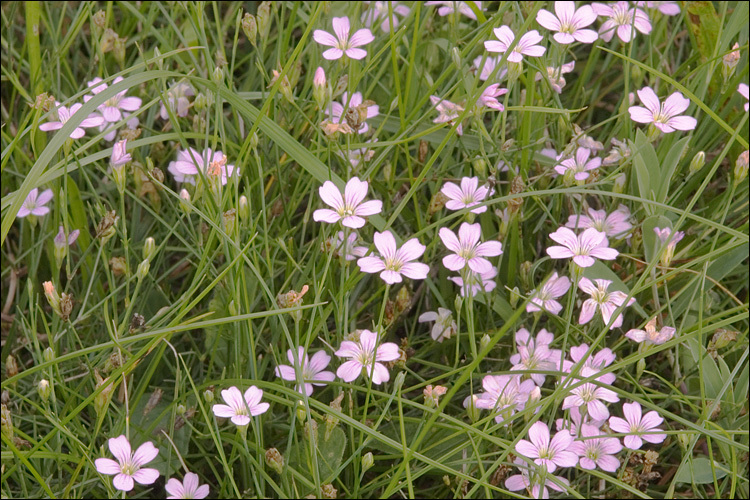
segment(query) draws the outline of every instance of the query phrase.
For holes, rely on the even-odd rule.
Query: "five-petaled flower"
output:
[[[421,322],[436,321],[431,331],[431,337],[435,340],[440,343],[444,340],[449,338],[457,332],[457,325],[452,316],[452,312],[451,310],[439,307],[438,312],[430,311],[424,313],[419,316],[418,322],[423,323]]]
[[[297,349],[297,355],[295,360],[295,350],[291,349],[287,350],[287,357],[292,365],[279,365],[275,370],[276,376],[288,381],[297,381],[295,366],[299,366],[304,386],[297,385],[296,388],[300,393],[304,390],[308,397],[312,395],[314,389],[313,385],[320,386],[324,386],[325,382],[329,382],[333,381],[335,377],[333,372],[324,371],[330,362],[331,358],[325,351],[319,351],[313,355],[311,359],[306,354],[303,347],[299,346]]]
[[[114,168],[122,167],[132,160],[131,154],[127,153],[127,138],[114,144],[110,160],[110,165]]]
[[[266,412],[269,408],[271,404],[264,402],[260,402],[264,391],[255,386],[251,386],[245,391],[244,396],[237,387],[233,386],[228,389],[221,391],[222,397],[227,404],[219,404],[213,405],[212,410],[217,417],[226,418],[230,418],[233,423],[238,426],[244,426],[250,424],[250,416],[256,416]]]
[[[490,410],[496,413],[495,420],[498,423],[506,421],[514,414],[519,411],[523,410],[531,392],[536,387],[532,380],[521,381],[521,375],[488,375],[483,377],[482,384],[485,392],[481,393],[475,403],[475,407]]]
[[[362,203],[367,193],[368,181],[360,181],[358,177],[353,177],[347,182],[343,195],[332,181],[326,181],[319,189],[319,193],[322,200],[334,209],[318,209],[313,214],[313,220],[331,223],[335,223],[341,220],[342,225],[355,229],[363,227],[366,221],[363,217],[380,213],[382,206],[382,200],[373,200]]]
[[[239,175],[239,168],[235,169],[235,165],[227,164],[227,158],[220,149],[214,152],[211,148],[205,149],[202,154],[192,148],[188,148],[188,150],[178,151],[177,160],[170,162],[168,170],[175,178],[176,182],[185,182],[196,185],[195,177],[200,177],[200,170],[208,180],[209,176],[220,176],[222,186],[227,184],[229,176],[235,175]]]
[[[523,35],[512,51],[507,57],[507,61],[517,63],[522,62],[524,55],[532,57],[541,57],[547,49],[538,44],[543,38],[536,30],[532,30]],[[484,41],[485,49],[491,52],[505,53],[513,42],[515,38],[515,34],[506,24],[498,28],[494,28],[494,33],[498,40]]]
[[[613,456],[622,450],[622,446],[618,438],[610,437],[606,437],[603,432],[593,425],[583,424],[581,427],[581,435],[586,439],[574,441],[571,446],[571,450],[580,456],[579,464],[583,469],[592,470],[598,466],[602,470],[615,473],[621,462]]]
[[[564,276],[559,277],[555,271],[550,278],[546,281],[539,291],[535,290],[531,292],[532,297],[526,308],[526,312],[534,312],[543,310],[555,315],[559,314],[562,309],[562,305],[554,299],[562,296],[567,292],[571,285],[570,279]]]
[[[557,484],[558,482],[566,486],[570,484],[566,478],[559,476],[552,476],[549,474],[530,473],[528,465],[521,458],[517,458],[514,462],[517,467],[519,467],[521,474],[511,475],[505,482],[505,487],[511,491],[519,491],[525,488],[532,499],[545,498],[549,498],[549,493],[547,486],[558,492],[563,492],[566,490]],[[556,482],[551,480],[551,476],[555,478]]]
[[[438,9],[438,15],[444,17],[457,11],[473,20],[477,20],[477,16],[469,5],[470,2],[460,1],[441,1],[432,0],[425,2],[424,6],[441,5]],[[477,10],[481,11],[483,10],[481,1],[472,1],[476,6]]]
[[[612,283],[612,281],[603,279],[595,279],[596,286],[587,277],[582,277],[579,282],[579,288],[592,297],[583,302],[583,304],[579,318],[579,324],[586,324],[592,319],[598,308],[601,312],[602,318],[605,324],[609,324],[611,318],[616,309],[624,304],[628,295],[620,291],[616,291],[608,292],[608,288]],[[616,318],[610,327],[611,330],[622,325],[623,317],[622,312]],[[631,297],[627,304],[629,306],[635,303],[635,298]]]
[[[44,123],[39,125],[39,129],[43,131],[59,130],[64,126],[83,105],[79,103],[72,105],[70,108],[60,105],[57,110],[58,117],[59,121],[53,121]],[[84,128],[88,128],[100,126],[104,123],[104,117],[91,115],[80,122],[78,127],[73,130],[70,135],[70,139],[79,139],[85,135]]]
[[[609,42],[616,32],[619,38],[626,43],[630,42],[636,30],[644,34],[650,34],[652,27],[648,15],[640,9],[636,8],[631,8],[628,1],[622,0],[610,5],[599,3],[590,4],[593,10],[598,16],[609,17],[599,28],[599,35],[604,41]]]
[[[323,52],[323,58],[330,60],[338,59],[345,55],[352,59],[359,60],[365,58],[367,53],[364,49],[356,48],[373,42],[374,37],[369,29],[364,28],[357,31],[350,37],[350,22],[348,17],[334,17],[332,21],[333,29],[336,36],[322,30],[315,30],[313,34],[313,39],[321,45],[334,47]]]
[[[606,420],[609,416],[609,412],[603,401],[613,403],[619,401],[619,398],[615,392],[608,388],[599,386],[591,382],[586,382],[570,390],[570,395],[565,398],[561,407],[563,410],[575,407],[586,407],[586,412],[595,420]],[[584,367],[581,371],[582,377],[589,377],[595,374],[595,370]],[[569,377],[566,381],[574,384],[579,382],[579,379]]]
[[[169,117],[167,106],[180,117],[186,117],[190,106],[190,103],[188,97],[194,96],[194,91],[188,82],[178,82],[173,84],[167,92],[166,97],[166,101],[162,101],[159,115],[163,120],[167,120]]]
[[[572,229],[582,229],[593,228],[604,233],[609,237],[623,238],[632,229],[632,225],[627,221],[630,217],[630,211],[626,206],[621,204],[618,209],[608,215],[605,210],[596,210],[592,208],[588,208],[588,215],[570,215],[568,221],[565,226]]]
[[[487,196],[492,194],[493,190],[486,186],[478,186],[478,177],[462,177],[460,185],[460,189],[454,182],[446,182],[441,189],[442,193],[449,198],[445,205],[450,210],[459,210],[475,206],[483,202]],[[472,213],[479,214],[487,210],[487,206],[481,206],[471,210]]]
[[[498,82],[487,87],[482,93],[476,103],[476,106],[479,110],[483,107],[488,107],[502,112],[505,108],[498,100],[497,97],[501,96],[508,93],[508,89],[500,88]]]
[[[551,246],[546,249],[548,255],[555,259],[572,258],[574,262],[581,267],[591,267],[595,262],[595,258],[606,260],[613,260],[620,254],[617,250],[609,248],[606,234],[593,228],[588,228],[580,235],[576,236],[573,231],[565,227],[560,227],[558,230],[550,234],[549,237],[564,246]]]
[[[674,255],[677,243],[684,239],[685,233],[681,231],[672,232],[674,231],[669,227],[661,228],[655,226],[654,231],[662,244],[666,244],[663,250],[661,257],[662,265],[669,266]]]
[[[622,404],[625,419],[613,416],[609,420],[609,426],[613,432],[627,434],[623,439],[625,447],[634,450],[640,449],[644,440],[650,443],[662,443],[668,435],[653,431],[662,431],[657,427],[663,423],[663,418],[655,411],[651,411],[643,415],[641,405],[636,402]]]
[[[640,343],[645,341],[647,344],[660,345],[672,339],[676,331],[674,327],[665,326],[660,330],[656,330],[656,317],[653,317],[645,326],[645,330],[636,329],[632,329],[627,332],[625,336],[636,342]]]
[[[381,30],[386,33],[391,31],[391,21],[394,31],[398,28],[400,20],[397,15],[405,17],[409,15],[411,9],[404,5],[400,5],[399,2],[377,1],[365,2],[370,4],[368,9],[363,12],[361,17],[361,21],[365,26],[369,28],[378,21],[383,19],[380,25]],[[392,15],[389,20],[389,3],[392,4]]]
[[[581,181],[587,179],[590,175],[589,171],[598,168],[601,164],[601,158],[597,157],[589,159],[591,154],[591,150],[587,148],[579,147],[574,158],[569,158],[561,161],[559,165],[555,166],[555,170],[558,174],[563,175],[570,172],[576,180]]]
[[[127,492],[133,489],[134,481],[145,486],[154,483],[160,475],[157,469],[142,467],[157,457],[158,450],[151,441],[144,442],[133,454],[129,441],[124,434],[116,438],[110,438],[108,442],[110,451],[117,460],[105,458],[99,458],[95,460],[96,469],[101,474],[114,475],[113,484],[116,489]]]
[[[440,228],[439,235],[444,245],[453,253],[443,258],[443,264],[448,270],[459,271],[467,267],[472,271],[479,274],[486,273],[492,269],[492,264],[484,257],[493,257],[502,254],[502,244],[498,241],[479,242],[481,235],[481,224],[470,224],[465,222],[460,226],[458,236],[452,231],[446,227]]]
[[[142,99],[135,97],[125,97],[127,89],[114,95],[98,107],[99,111],[106,122],[113,123],[120,121],[123,117],[122,111],[127,111],[132,112],[137,110],[141,107]],[[98,94],[108,88],[101,78],[97,77],[88,83],[89,88],[94,94]],[[111,84],[115,85],[122,81],[124,77],[116,77]],[[87,94],[84,98],[84,102],[87,102],[94,97]]]
[[[563,89],[567,83],[565,78],[561,75],[571,73],[574,69],[575,65],[575,61],[563,64],[560,68],[550,66],[546,67],[546,77],[555,93],[561,94]],[[543,74],[541,72],[537,72],[535,76],[535,81],[539,81],[543,78]],[[556,151],[553,157],[557,157]],[[543,150],[541,154],[544,154]]]
[[[418,242],[418,238],[413,238],[404,243],[401,247],[397,249],[395,238],[389,230],[382,233],[374,232],[374,243],[381,257],[369,256],[360,258],[357,263],[363,273],[380,273],[380,277],[389,285],[402,282],[402,274],[408,278],[415,279],[425,279],[429,271],[429,266],[425,264],[411,261],[418,259],[424,252],[426,247]]]
[[[521,439],[516,445],[515,449],[518,454],[533,459],[536,464],[542,466],[546,466],[547,472],[552,473],[559,467],[574,467],[578,461],[578,456],[569,449],[573,442],[573,438],[567,430],[563,430],[556,433],[554,437],[550,440],[550,433],[547,424],[543,422],[537,421],[529,429],[529,440]]]
[[[170,478],[165,486],[165,489],[169,495],[166,499],[202,499],[208,496],[209,492],[209,487],[207,484],[199,485],[199,476],[191,472],[186,473],[182,482],[175,478]]]
[[[430,99],[432,104],[438,112],[439,116],[433,120],[433,123],[448,123],[452,125],[459,116],[465,109],[461,106],[449,101],[445,100],[431,94]],[[462,133],[462,125],[460,122],[456,129],[456,134],[460,136]]]
[[[631,120],[640,123],[653,123],[653,125],[664,133],[670,133],[676,130],[686,131],[695,129],[698,120],[690,116],[679,114],[686,110],[690,104],[690,100],[686,98],[679,92],[675,92],[668,97],[663,104],[661,103],[653,90],[648,86],[636,91],[641,101],[646,107],[634,106],[628,108]]]
[[[583,43],[593,43],[597,40],[598,36],[597,32],[589,29],[582,29],[593,23],[597,17],[590,5],[584,5],[576,10],[574,1],[556,1],[554,5],[556,16],[545,9],[538,10],[536,20],[540,25],[552,31],[558,31],[552,36],[559,44],[570,44],[576,41]]]
[[[53,197],[53,193],[51,189],[48,189],[39,194],[38,188],[35,188],[30,191],[18,212],[17,217],[25,217],[29,215],[40,216],[46,215],[51,210],[45,206]]]
[[[400,355],[399,348],[395,343],[387,342],[377,345],[377,333],[367,330],[361,330],[358,342],[347,340],[343,341],[339,349],[334,353],[341,358],[352,358],[341,365],[336,372],[337,376],[346,382],[351,382],[360,376],[364,369],[374,384],[378,385],[389,380],[390,376],[388,370],[382,363],[399,359]]]
[[[743,83],[740,83],[738,87],[738,91],[746,100],[750,100],[750,89],[747,84]],[[748,113],[750,101],[747,102],[745,102],[744,106],[744,110]]]

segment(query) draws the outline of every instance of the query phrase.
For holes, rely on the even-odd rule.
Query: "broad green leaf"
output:
[[[709,484],[714,482],[714,471],[712,470],[711,463],[708,458],[703,457],[699,457],[690,461],[684,462],[676,474],[675,481],[682,483]],[[724,478],[727,474],[727,470],[719,462],[714,461],[716,479]]]
[[[657,185],[661,172],[657,155],[653,147],[640,129],[636,133],[636,140],[631,146],[633,153],[633,162],[634,168],[633,175],[635,176],[639,194],[643,198],[647,200],[654,200],[658,189]],[[650,216],[657,210],[651,204],[644,204],[644,208]]]
[[[642,233],[644,249],[646,260],[649,263],[659,259],[661,255],[658,252],[662,245],[661,241],[656,234],[654,230],[657,227],[662,229],[666,227],[672,228],[672,224],[670,220],[661,215],[652,215],[644,220],[642,227]]]
[[[663,161],[661,167],[661,176],[656,201],[666,204],[672,177],[676,169],[689,142],[689,137],[685,137],[672,146]]]
[[[686,20],[688,25],[691,41],[695,50],[700,54],[701,60],[705,62],[712,57],[718,35],[721,31],[720,21],[718,15],[712,2],[706,1],[692,1],[690,2],[685,2],[686,16]]]

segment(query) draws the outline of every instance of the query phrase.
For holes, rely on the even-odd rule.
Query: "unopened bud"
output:
[[[683,449],[687,449],[689,446],[691,439],[691,435],[692,434],[688,433],[681,432],[677,434],[677,438],[678,442]]]
[[[695,155],[691,161],[689,168],[689,172],[692,174],[697,172],[704,166],[705,162],[705,154],[702,150]]]
[[[507,140],[503,143],[501,147],[501,151],[506,152],[510,150],[515,144],[515,140],[511,138]]]
[[[476,403],[478,399],[477,395],[473,394],[466,398],[464,405],[466,408],[468,417],[472,423],[474,423],[479,420],[480,416],[479,408],[477,408]]]
[[[217,84],[221,84],[223,81],[224,77],[223,70],[220,66],[216,66],[214,70],[213,69],[212,78],[213,82]]]
[[[280,453],[276,448],[271,448],[266,451],[265,456],[265,460],[266,464],[278,474],[281,475],[283,471],[284,465],[284,461],[283,457]]]
[[[178,415],[184,415],[186,411],[186,409],[185,405],[181,404],[178,404],[176,408],[176,411]]]
[[[139,265],[137,269],[137,278],[140,280],[144,279],[148,274],[149,272],[150,267],[150,263],[149,259],[145,258]]]
[[[455,311],[460,311],[463,301],[463,297],[460,295],[456,295],[455,299],[454,300]]]
[[[235,233],[236,219],[236,209],[231,209],[222,213],[222,217],[224,225],[224,229],[227,235],[231,237]]]
[[[328,99],[328,90],[325,72],[322,67],[318,67],[315,72],[313,83],[313,94],[319,109],[325,110]]]
[[[488,334],[484,334],[481,338],[480,340],[480,344],[479,346],[482,351],[491,345],[491,338]]]
[[[257,10],[256,19],[257,21],[258,31],[262,40],[267,40],[269,35],[271,18],[270,7],[271,9],[271,2],[267,1],[263,1],[260,5]]]
[[[306,418],[307,418],[307,413],[306,408],[303,401],[299,400],[297,404],[296,410],[296,414],[298,422],[303,423],[304,423]]]
[[[429,148],[429,143],[425,140],[420,140],[419,145],[418,151],[418,155],[417,159],[419,163],[424,164],[426,160],[428,154]]]
[[[102,378],[96,369],[94,374],[97,381],[96,386],[96,390],[102,388],[100,393],[95,396],[94,401],[94,407],[98,416],[100,416],[107,410],[111,396],[111,394],[114,388],[109,378]]]
[[[523,70],[523,65],[521,62],[515,63],[517,62],[507,62],[508,69],[507,78],[509,83],[514,82],[519,78]]]
[[[343,74],[338,80],[332,94],[332,98],[335,98],[342,94],[348,87],[348,74]]]
[[[637,361],[636,366],[636,373],[635,377],[636,381],[640,379],[645,369],[646,365],[645,360],[644,358],[641,358]]]
[[[0,405],[0,428],[4,436],[10,440],[12,440],[14,436],[14,431],[11,413],[5,404]]]
[[[245,13],[244,17],[242,20],[242,27],[243,31],[253,46],[256,46],[257,31],[257,25],[255,16],[249,13]]]
[[[748,173],[748,166],[750,158],[749,150],[746,150],[740,154],[736,162],[734,170],[734,185],[737,186],[747,177]]]
[[[54,349],[50,346],[49,346],[43,351],[42,356],[44,361],[48,363],[54,361],[56,356],[55,353]]]
[[[41,379],[37,385],[37,390],[40,397],[45,403],[51,395],[52,390],[49,381],[45,379]]]
[[[190,203],[191,198],[189,192],[183,188],[180,192],[180,204],[181,208],[185,213],[190,214],[192,210],[192,207]]]
[[[452,61],[458,71],[462,71],[462,59],[459,48],[454,46],[450,51],[451,55]]]
[[[214,393],[211,389],[206,389],[203,393],[203,398],[205,402],[211,404],[214,400]]]
[[[143,252],[143,258],[151,260],[156,250],[156,246],[155,241],[153,237],[147,237],[144,243]]]
[[[613,190],[614,192],[619,194],[624,192],[624,190],[627,178],[625,173],[621,173],[614,179],[614,183]]]
[[[740,60],[739,44],[736,42],[732,48],[733,50],[724,56],[722,60],[722,75],[725,85],[730,78],[734,75],[736,68]]]
[[[13,377],[19,373],[17,362],[14,356],[11,353],[6,359],[6,378]]]
[[[524,261],[524,262],[520,264],[520,276],[522,285],[526,290],[530,290],[532,288],[531,283],[531,271],[533,266],[532,262],[528,261]]]
[[[362,458],[362,472],[366,471],[374,465],[374,458],[372,452],[367,452]]]
[[[45,295],[49,304],[55,312],[59,314],[60,308],[60,297],[53,284],[50,280],[43,283]]]
[[[125,43],[128,38],[122,38],[118,36],[114,39],[112,49],[115,59],[121,67],[125,67],[125,55],[126,47]]]
[[[487,173],[487,164],[483,157],[477,157],[473,158],[472,163],[475,173],[481,178],[485,178]]]
[[[239,214],[240,220],[243,225],[249,222],[250,215],[250,211],[248,199],[244,194],[239,197]]]
[[[517,286],[510,290],[509,297],[509,302],[512,309],[515,309],[519,301],[522,297],[519,289]]]

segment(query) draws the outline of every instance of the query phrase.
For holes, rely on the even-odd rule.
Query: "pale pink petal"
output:
[[[341,217],[338,213],[332,210],[328,209],[319,209],[313,212],[313,220],[317,222],[321,222],[334,223],[340,221]]]
[[[546,249],[547,254],[552,258],[557,259],[569,258],[574,256],[574,254],[569,248],[561,246],[551,246]]]
[[[121,467],[119,463],[114,460],[106,458],[99,458],[95,460],[95,465],[98,472],[102,474],[113,475],[121,473]]]
[[[325,31],[321,30],[315,30],[313,34],[313,39],[317,42],[323,45],[335,47],[338,43],[338,40],[331,34]]]
[[[358,47],[370,43],[374,41],[374,37],[369,29],[361,29],[353,34],[349,42],[350,47]]]
[[[380,277],[388,284],[394,284],[402,282],[402,278],[400,273],[392,270],[386,269],[380,273]]]
[[[538,458],[538,448],[530,442],[524,439],[522,439],[516,444],[515,451],[519,454],[529,458]]]
[[[556,231],[548,235],[554,241],[563,245],[569,249],[574,248],[578,245],[578,239],[573,231],[565,227],[561,227]],[[549,248],[548,251],[549,254]]]
[[[366,368],[372,379],[372,382],[377,385],[388,381],[390,377],[389,373],[386,367],[380,363],[375,363],[373,367],[366,367]]]
[[[427,264],[419,263],[407,263],[402,266],[400,272],[408,278],[413,279],[425,279],[429,272],[429,267]]]
[[[349,40],[350,24],[348,17],[334,17],[332,21],[334,31],[340,43]]]
[[[488,241],[479,245],[476,249],[475,254],[478,256],[486,256],[490,257],[495,256],[502,254],[502,246],[501,242],[497,241]]]
[[[360,375],[362,370],[362,366],[359,362],[354,360],[350,360],[342,364],[337,370],[336,375],[340,378],[346,382],[351,382],[356,379]]]
[[[390,231],[384,231],[383,233],[375,232],[374,235],[374,243],[382,257],[385,258],[392,257],[396,255],[397,248],[395,239],[393,235]]]
[[[659,100],[654,91],[649,87],[647,86],[642,89],[638,90],[637,93],[641,101],[651,113],[653,117],[653,115],[657,115],[661,110],[661,106]],[[630,28],[628,25],[628,31]]]
[[[537,450],[542,448],[546,448],[550,444],[550,439],[549,428],[545,423],[541,422],[535,422],[530,428],[528,433],[530,441],[532,442]]]
[[[366,57],[367,53],[365,50],[357,48],[350,48],[345,51],[345,54],[350,58],[356,60],[360,60]]]
[[[152,442],[149,441],[142,444],[136,451],[133,456],[133,463],[139,466],[145,465],[153,460],[158,454],[158,449],[154,446]]]
[[[558,31],[562,28],[560,22],[557,17],[550,12],[544,9],[540,9],[537,14],[536,20],[540,25],[549,30],[554,31]],[[556,2],[557,4],[562,2]]]
[[[697,121],[695,118],[688,116],[678,116],[670,119],[666,124],[673,129],[685,131],[690,130],[694,130],[697,125]]]
[[[340,348],[335,352],[336,356],[341,357],[355,357],[359,355],[361,349],[358,344],[352,341],[342,341]]]
[[[459,240],[454,233],[449,229],[444,227],[439,230],[439,235],[444,245],[450,250],[454,252],[458,252],[462,249]]]
[[[322,53],[323,58],[327,59],[328,60],[334,60],[339,59],[343,56],[344,52],[340,49],[336,48],[332,48],[327,50]]]
[[[161,475],[157,469],[149,468],[141,468],[135,472],[132,476],[134,480],[140,484],[145,485],[153,484],[159,477]]]
[[[135,97],[125,97],[119,100],[118,105],[120,109],[128,111],[135,111],[139,109],[142,104],[142,99]]]
[[[113,484],[115,488],[121,491],[128,491],[132,490],[134,486],[134,482],[132,477],[121,473],[116,475],[113,480]]]
[[[643,107],[638,106],[634,106],[628,108],[630,115],[631,120],[640,123],[650,123],[654,121],[654,116],[652,112],[647,109]]]
[[[336,210],[338,210],[343,207],[344,203],[341,193],[332,181],[325,181],[323,185],[319,189],[319,194],[322,200],[328,205],[332,207]]]
[[[358,259],[357,263],[361,271],[367,273],[376,273],[381,271],[385,269],[385,264],[382,259],[374,256],[369,256]]]

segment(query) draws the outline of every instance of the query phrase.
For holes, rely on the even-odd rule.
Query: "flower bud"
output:
[[[644,371],[646,366],[645,360],[646,359],[642,358],[637,361],[636,366],[636,372],[635,379],[639,381]],[[646,344],[641,344],[644,345]]]
[[[100,10],[96,12],[92,18],[93,23],[97,28],[102,29],[106,29],[106,15],[105,11],[100,9]]]
[[[145,258],[139,265],[137,269],[137,273],[136,275],[139,281],[143,279],[148,275],[150,267],[150,263],[148,258]]]
[[[53,284],[50,280],[43,283],[45,295],[49,304],[58,315],[60,311],[60,297]]]
[[[54,361],[54,360],[56,356],[54,350],[51,346],[49,346],[43,351],[42,356],[44,361],[48,363]]]
[[[746,178],[748,174],[748,166],[750,158],[749,150],[746,150],[740,154],[736,162],[734,170],[734,177],[735,175],[734,183],[735,187],[739,185]]]
[[[523,70],[523,66],[522,62],[517,62],[510,62],[510,61],[506,63],[508,67],[507,80],[508,78],[509,86],[519,78]]]
[[[464,406],[466,407],[468,417],[472,423],[474,423],[479,420],[480,416],[479,408],[477,408],[476,403],[478,396],[472,393],[464,402]]]
[[[127,269],[126,262],[124,257],[111,257],[109,263],[110,269],[114,276],[118,277],[127,274]]]
[[[613,190],[614,192],[619,194],[624,192],[626,182],[627,178],[625,173],[621,173],[614,179],[614,183]]]
[[[454,300],[455,311],[460,311],[463,301],[463,297],[460,295],[456,295],[455,299]]]
[[[217,84],[217,85],[222,83],[224,79],[224,75],[223,70],[221,66],[216,66],[213,71],[212,74],[212,81]]]
[[[451,55],[452,61],[458,71],[462,71],[462,59],[459,48],[454,46],[450,51]]]
[[[190,203],[191,198],[189,192],[183,188],[180,192],[180,204],[181,208],[185,213],[190,214],[192,210],[192,207]]]
[[[110,238],[116,234],[115,226],[119,219],[119,217],[114,210],[112,211],[107,211],[97,225],[96,238],[101,239],[102,244],[105,244]]]
[[[222,217],[224,225],[224,229],[226,233],[229,237],[232,237],[235,231],[236,221],[236,209],[231,209],[222,213]]]
[[[51,394],[52,390],[49,381],[45,379],[41,379],[37,385],[37,390],[42,401],[47,402]]]
[[[122,38],[118,36],[114,39],[112,50],[115,59],[121,67],[125,68],[125,52],[126,48],[125,43],[128,38]]]
[[[96,368],[94,374],[97,381],[96,386],[96,391],[103,387],[100,393],[95,396],[94,401],[94,406],[97,416],[101,416],[108,408],[112,392],[114,388],[109,378],[109,377],[103,379]]]
[[[488,334],[484,334],[481,338],[480,340],[480,344],[479,346],[482,351],[488,347],[491,343],[491,338]]]
[[[250,217],[250,211],[248,199],[244,194],[239,197],[239,215],[241,223],[244,225],[248,224]]]
[[[14,356],[11,353],[6,359],[6,378],[13,377],[19,373],[17,362]]]
[[[532,262],[528,261],[524,261],[524,262],[520,264],[520,277],[522,285],[527,291],[532,288],[531,283],[532,278],[531,271],[533,266]]]
[[[700,151],[695,155],[691,161],[689,168],[689,173],[693,174],[697,172],[704,166],[705,162],[705,151]]]
[[[183,404],[178,404],[176,408],[176,411],[178,415],[184,415],[187,409],[186,408]]]
[[[163,69],[163,60],[160,55],[162,55],[158,47],[154,47],[153,58],[154,61],[158,69],[161,70]]]
[[[372,452],[367,452],[362,458],[362,471],[363,473],[373,466],[374,464],[374,458]]]
[[[519,289],[518,286],[517,286],[510,290],[509,297],[509,303],[512,309],[515,309],[519,301],[522,297]]]
[[[515,144],[515,140],[511,138],[510,138],[503,143],[501,147],[501,151],[506,152],[510,150]]]
[[[153,237],[147,237],[144,243],[143,252],[143,258],[151,260],[156,250],[156,246],[155,241]]]
[[[242,27],[243,31],[252,45],[257,48],[256,42],[257,34],[257,25],[255,16],[249,13],[245,13],[244,17],[242,20]]]
[[[722,61],[722,75],[725,86],[730,78],[734,75],[736,67],[740,61],[740,57],[739,44],[736,42],[732,48],[733,50],[727,54],[723,56]]]
[[[738,333],[739,332],[728,330],[721,328],[716,331],[712,338],[712,342],[715,349],[721,349],[725,347],[736,340]]]
[[[688,447],[690,443],[691,439],[691,434],[689,433],[681,432],[677,434],[677,438],[678,442],[682,448],[686,450]]]
[[[213,402],[214,400],[214,392],[210,389],[206,389],[203,393],[203,398],[205,402],[209,404]]]
[[[345,75],[340,76],[332,93],[332,98],[336,98],[346,90],[348,86],[348,74],[343,74]]]
[[[480,156],[476,156],[472,161],[472,165],[476,174],[481,178],[485,178],[487,174],[487,164],[485,160]]]
[[[325,72],[322,67],[318,67],[316,70],[313,81],[313,94],[319,109],[324,110],[328,101],[328,90]]]
[[[263,1],[260,5],[257,10],[257,14],[256,15],[258,31],[260,34],[261,40],[267,40],[269,35],[271,18],[270,8],[272,3],[268,1]]]
[[[73,308],[73,294],[62,293],[60,301],[60,308],[59,315],[63,321],[68,321],[68,320]]]
[[[11,441],[14,437],[14,431],[11,413],[5,404],[0,405],[0,428],[3,435]]]

